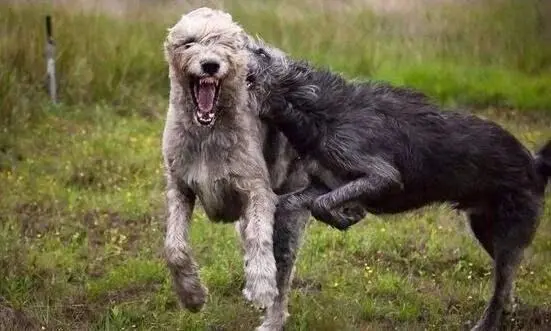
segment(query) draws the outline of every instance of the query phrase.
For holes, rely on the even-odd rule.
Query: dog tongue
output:
[[[199,109],[202,112],[210,112],[214,105],[215,93],[216,87],[214,83],[200,83],[197,93],[196,97]]]

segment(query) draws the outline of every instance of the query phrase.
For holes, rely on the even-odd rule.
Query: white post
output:
[[[50,96],[53,103],[57,103],[57,86],[56,82],[55,61],[55,45],[52,34],[52,29],[51,16],[47,15],[46,18],[46,30],[47,34],[46,51],[46,70],[48,82],[48,91]]]

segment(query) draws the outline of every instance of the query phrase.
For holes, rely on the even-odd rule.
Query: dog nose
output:
[[[205,62],[201,64],[202,70],[207,74],[212,75],[216,74],[220,66],[217,62],[212,62],[208,61],[210,62]]]

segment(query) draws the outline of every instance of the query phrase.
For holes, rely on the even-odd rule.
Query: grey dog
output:
[[[297,160],[297,156],[282,134],[262,122],[250,109],[258,106],[248,96],[246,79],[249,56],[244,46],[244,32],[227,13],[202,7],[185,15],[170,29],[164,45],[170,80],[170,101],[163,136],[163,152],[167,189],[167,219],[165,245],[166,260],[173,279],[176,292],[182,305],[191,311],[199,311],[206,301],[207,293],[198,276],[198,267],[192,255],[188,234],[195,202],[197,197],[210,220],[226,222],[238,221],[237,226],[242,240],[245,257],[245,297],[257,305],[267,308],[264,321],[258,330],[274,330],[282,328],[287,316],[287,297],[297,248],[310,213],[306,209],[275,213],[276,195],[296,190],[307,184],[307,177]],[[280,242],[274,251],[273,241]]]
[[[340,229],[345,229],[358,220],[344,219],[335,209],[346,202],[356,201],[372,214],[394,214],[418,208],[432,203],[451,203],[456,209],[467,213],[472,231],[485,250],[494,259],[494,291],[482,317],[473,330],[496,330],[500,327],[503,315],[510,303],[515,272],[522,258],[523,251],[532,241],[543,205],[546,184],[551,174],[551,140],[534,156],[512,135],[496,124],[467,113],[452,111],[442,111],[423,94],[410,89],[394,87],[384,83],[364,82],[351,82],[334,73],[282,55],[280,51],[254,40],[248,46],[255,59],[249,64],[250,88],[258,99],[260,115],[283,132],[300,155],[311,179],[310,185],[283,198],[278,208],[288,209],[308,207],[314,217]]]

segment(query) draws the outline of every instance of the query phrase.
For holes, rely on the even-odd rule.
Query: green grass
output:
[[[203,330],[209,327],[221,327],[227,330],[243,330],[243,325],[257,324],[258,314],[245,303],[240,294],[243,280],[242,261],[233,226],[210,223],[198,209],[192,232],[193,249],[201,266],[201,276],[211,293],[205,312],[194,314],[179,310],[161,254],[163,235],[163,182],[158,148],[162,122],[139,116],[117,115],[99,107],[58,109],[46,107],[41,119],[16,135],[17,139],[2,140],[15,160],[3,163],[0,179],[2,221],[0,231],[0,296],[50,330],[84,328],[113,330],[137,328],[141,330],[158,329]],[[460,329],[464,323],[479,316],[491,289],[490,262],[466,231],[462,218],[443,206],[386,218],[370,217],[347,233],[340,233],[315,222],[310,225],[298,264],[297,279],[292,292],[290,330],[376,330],[388,328],[407,329]],[[514,316],[516,325],[540,325],[551,318],[551,301],[548,295],[551,284],[551,212],[548,208],[543,217],[541,228],[520,272],[517,289],[522,302],[520,314]],[[492,109],[479,113],[503,124],[532,148],[549,138],[551,119],[545,116]],[[163,99],[158,106],[166,106]]]
[[[318,65],[328,66],[349,76],[382,79],[419,88],[444,103],[480,106],[495,105],[524,109],[550,110],[551,106],[551,25],[544,9],[538,11],[537,1],[489,0],[469,5],[467,11],[464,4],[449,4],[389,14],[376,13],[356,0],[349,0],[344,4],[330,0],[325,0],[326,6],[317,6],[285,0],[281,2],[231,1],[223,6],[252,34],[257,34],[295,56],[306,58]],[[118,105],[118,111],[156,113],[154,96],[167,96],[167,72],[162,53],[162,44],[166,31],[189,6],[175,7],[166,3],[155,7],[132,6],[135,10],[118,17],[99,11],[80,11],[68,6],[25,5],[3,4],[0,22],[0,113],[3,125],[31,120],[37,111],[34,105],[44,98],[44,15],[52,14],[57,51],[60,98],[67,104],[100,102]]]
[[[211,224],[200,210],[195,211],[191,242],[201,268],[201,277],[211,293],[205,310],[195,315],[179,309],[162,256],[164,199],[160,149],[163,114],[167,105],[168,82],[161,48],[166,26],[172,25],[185,8],[140,7],[121,16],[102,12],[79,11],[74,8],[1,4],[0,9],[0,241],[0,330],[7,305],[49,330],[206,330],[247,330],[259,323],[259,313],[248,306],[240,294],[243,282],[242,257],[232,225]],[[246,28],[291,53],[354,77],[368,77],[418,87],[444,103],[486,108],[478,113],[499,122],[532,148],[551,138],[551,51],[532,5],[502,0],[460,11],[455,5],[414,11],[406,15],[374,13],[362,6],[351,9],[328,0],[315,7],[287,0],[280,2],[229,2],[224,5]],[[312,222],[300,256],[290,302],[289,330],[460,330],[480,316],[491,289],[490,262],[466,230],[462,217],[442,206],[391,217],[369,217],[346,234]],[[551,322],[551,210],[547,207],[538,233],[519,272],[517,291],[522,301],[519,313],[511,317],[515,329],[540,329]],[[52,13],[57,44],[61,105],[49,105],[43,87],[43,14]]]

